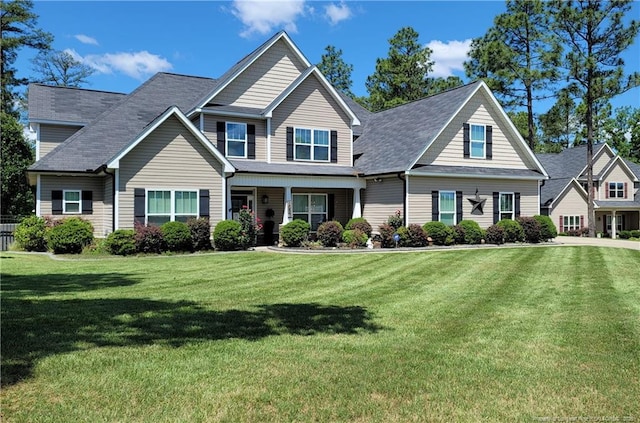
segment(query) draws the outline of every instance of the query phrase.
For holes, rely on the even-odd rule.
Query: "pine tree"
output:
[[[0,214],[4,215],[19,216],[32,214],[34,206],[34,198],[26,176],[26,169],[33,161],[33,152],[31,147],[23,137],[23,128],[13,115],[0,111],[1,139],[2,170],[1,175],[1,207]]]
[[[352,98],[355,97],[351,90],[352,82],[351,75],[353,71],[353,65],[345,63],[342,57],[342,50],[330,45],[325,48],[326,53],[321,56],[321,61],[317,66],[320,71],[337,90]]]

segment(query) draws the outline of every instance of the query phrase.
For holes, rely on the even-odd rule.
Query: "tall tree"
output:
[[[366,79],[366,87],[369,93],[368,104],[372,111],[378,111],[423,98],[427,93],[427,75],[432,69],[434,62],[430,60],[431,50],[418,42],[419,35],[412,27],[403,27],[389,40],[390,46],[387,58],[377,58],[375,72]]]
[[[527,112],[527,142],[533,150],[535,146],[534,101],[547,97],[545,88],[558,78],[557,67],[559,63],[560,51],[558,44],[549,30],[549,15],[542,0],[507,0],[506,5],[506,12],[495,17],[493,27],[483,36],[473,40],[469,54],[470,60],[464,63],[466,74],[471,78],[482,78],[501,100],[504,106],[508,108],[525,107]]]
[[[614,148],[621,157],[629,159],[640,164],[640,108],[634,108],[630,106],[615,108],[613,115],[604,122],[602,129],[605,138],[612,148]]]
[[[632,19],[627,25],[624,18],[631,9],[631,0],[614,0],[610,1],[586,0],[567,2],[563,0],[554,0],[552,4],[554,11],[554,29],[569,48],[564,58],[565,65],[571,82],[570,89],[579,92],[586,109],[584,119],[587,142],[588,222],[589,236],[595,236],[595,211],[593,201],[593,154],[594,132],[594,106],[640,84],[640,72],[624,76],[624,62],[620,54],[633,43],[640,29],[640,23]]]
[[[47,51],[41,51],[32,61],[35,70],[40,76],[35,82],[56,86],[77,87],[88,83],[87,78],[95,72],[93,68],[75,59],[69,52],[49,50]]]
[[[0,214],[16,216],[27,215],[32,213],[34,206],[34,200],[33,193],[28,183],[25,170],[33,161],[33,152],[28,142],[24,139],[22,126],[13,115],[0,111],[0,123],[2,135],[1,150],[2,160]]]
[[[344,62],[341,49],[336,49],[334,46],[330,45],[325,48],[326,53],[321,56],[321,61],[317,66],[318,68],[331,84],[339,91],[352,98],[355,97],[351,90],[352,82],[351,75],[353,71],[353,65]]]
[[[445,78],[441,77],[433,78],[427,78],[426,83],[426,90],[425,94],[429,96],[433,95],[464,85],[464,83],[460,77],[456,76],[449,76]]]
[[[574,144],[575,135],[578,131],[577,115],[575,102],[569,92],[563,89],[559,91],[556,102],[546,113],[539,116],[538,120],[540,124],[541,136],[545,151],[560,151],[564,148],[567,148]]]
[[[16,97],[14,89],[29,82],[23,78],[17,78],[14,64],[19,50],[25,47],[41,50],[48,49],[52,40],[52,35],[37,28],[37,15],[32,12],[33,2],[29,0],[13,0],[11,1],[3,1],[0,5],[0,20],[1,38],[0,42],[1,52],[0,70],[1,88],[1,110],[12,114],[17,117],[17,113],[14,104]]]

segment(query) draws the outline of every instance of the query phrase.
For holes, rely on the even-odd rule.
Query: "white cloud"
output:
[[[173,68],[172,64],[164,58],[146,51],[127,53],[123,52],[119,53],[108,53],[100,55],[87,55],[83,57],[78,54],[75,50],[67,49],[66,52],[70,54],[77,60],[85,64],[90,66],[100,73],[111,74],[116,72],[120,72],[138,80],[142,80],[158,72],[168,71]]]
[[[243,37],[248,37],[254,33],[263,35],[282,29],[292,33],[297,32],[296,20],[299,16],[304,14],[304,8],[305,2],[300,0],[260,1],[262,0],[234,0],[231,12],[235,16],[245,25],[245,30],[239,34]]]
[[[94,38],[83,34],[77,34],[73,36],[79,41],[84,44],[86,44],[99,45],[98,41]]]
[[[342,21],[347,19],[351,17],[352,13],[349,7],[343,2],[338,5],[333,3],[325,7],[325,13],[331,25],[335,25]]]
[[[467,39],[463,41],[454,40],[446,42],[435,40],[431,41],[427,45],[432,51],[431,58],[435,63],[433,70],[430,76],[437,77],[443,77],[452,76],[454,71],[460,71],[464,70],[463,63],[467,58],[467,54],[471,45],[471,39]]]

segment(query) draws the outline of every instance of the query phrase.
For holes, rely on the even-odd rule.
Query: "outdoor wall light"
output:
[[[376,177],[378,178],[374,178],[373,181],[373,182],[377,183],[381,183],[383,180],[382,178]]]
[[[268,195],[263,195],[261,200],[262,202],[262,204],[267,204],[269,203],[269,199]]]

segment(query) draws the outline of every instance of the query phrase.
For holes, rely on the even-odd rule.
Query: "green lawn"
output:
[[[38,255],[2,254],[2,282],[2,421],[12,422],[245,422],[566,421],[640,420],[640,251],[587,247],[546,247],[379,254],[293,255],[255,252],[211,255],[57,261]]]

